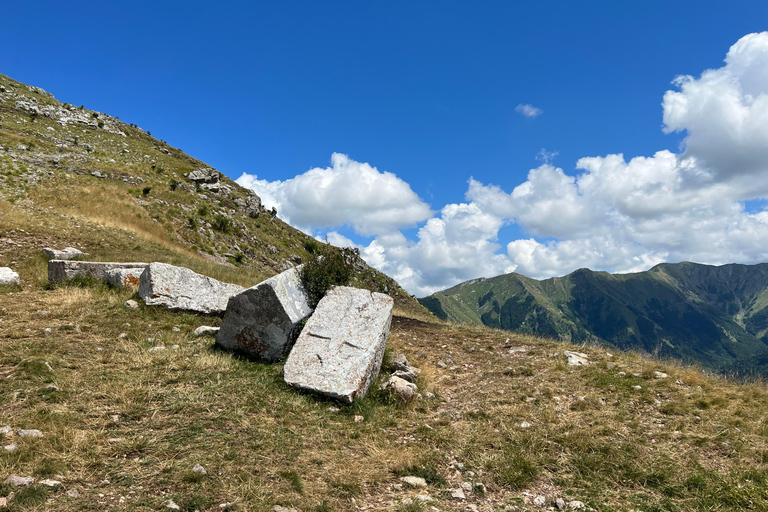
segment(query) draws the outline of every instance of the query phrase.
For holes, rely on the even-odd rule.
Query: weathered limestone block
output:
[[[274,361],[280,358],[288,347],[292,338],[292,334],[300,322],[313,312],[308,304],[306,293],[299,277],[299,266],[281,273],[232,297],[229,301],[216,341],[217,345],[226,349],[239,351],[269,361]]]
[[[41,250],[46,256],[50,260],[70,260],[82,257],[86,257],[88,253],[85,253],[75,248],[71,247],[67,247],[62,250],[58,250],[46,247]]]
[[[104,281],[108,284],[115,287],[127,287],[138,288],[140,284],[140,277],[146,267],[138,267],[136,268],[123,268],[107,270],[104,275]]]
[[[80,276],[90,276],[103,281],[106,271],[114,269],[128,268],[133,269],[146,267],[148,263],[132,262],[127,263],[115,262],[94,262],[80,261],[50,260],[48,263],[48,278],[51,283],[55,283],[68,280]]]
[[[336,287],[329,291],[319,303],[313,315],[306,324],[289,356],[284,368],[284,380],[289,385],[328,396],[349,403],[363,397],[376,377],[380,369],[392,319],[393,299],[386,295],[349,287]]]
[[[19,285],[20,283],[19,274],[8,267],[0,267],[0,285]]]
[[[243,287],[233,284],[221,282],[209,277],[197,273],[187,268],[174,266],[169,264],[155,262],[148,265],[140,276],[139,297],[149,306],[160,305],[172,310],[190,311],[205,314],[221,315],[225,312],[228,300],[233,295],[242,291]]]

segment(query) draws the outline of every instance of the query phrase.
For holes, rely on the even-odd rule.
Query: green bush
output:
[[[217,215],[214,219],[212,223],[213,229],[214,229],[223,233],[228,233],[232,227],[232,223],[231,219],[225,216],[221,215]]]
[[[151,187],[147,186],[148,187],[144,187],[142,191],[143,195],[146,196],[151,192]]]
[[[340,251],[327,246],[315,252],[312,259],[301,267],[300,274],[300,279],[307,293],[309,305],[314,308],[329,289],[335,286],[342,286],[348,284],[352,271]]]

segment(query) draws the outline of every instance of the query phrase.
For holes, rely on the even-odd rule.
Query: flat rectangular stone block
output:
[[[321,394],[348,403],[363,397],[377,376],[380,369],[392,319],[393,299],[387,295],[349,287],[335,287],[323,297],[302,331],[285,364],[283,376],[286,383],[297,388]]]
[[[134,262],[125,263],[119,262],[99,262],[56,260],[50,260],[48,263],[48,278],[51,283],[55,283],[65,281],[78,276],[90,276],[100,280],[104,279],[106,271],[114,269],[135,268],[144,268],[148,266],[148,263]]]

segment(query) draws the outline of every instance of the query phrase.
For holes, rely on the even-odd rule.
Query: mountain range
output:
[[[768,264],[747,265],[733,264],[718,266],[683,262],[659,264],[647,271],[627,274],[612,274],[582,269],[562,277],[538,280],[514,273],[487,279],[471,280],[418,300],[441,319],[482,325],[576,342],[597,342],[628,350],[637,350],[663,357],[677,358],[689,363],[699,363],[706,368],[726,373],[741,374],[755,373],[768,374]]]

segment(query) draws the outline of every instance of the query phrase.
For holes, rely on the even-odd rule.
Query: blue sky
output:
[[[686,244],[646,227],[650,215],[610,203],[606,213],[571,214],[589,202],[595,176],[622,176],[619,167],[576,168],[580,158],[623,154],[625,161],[667,150],[679,158],[666,172],[674,174],[689,156],[721,186],[744,174],[764,176],[706,152],[709,126],[688,111],[677,120],[663,118],[662,103],[676,76],[689,75],[698,80],[707,69],[721,69],[728,50],[745,36],[768,29],[768,5],[765,1],[721,2],[385,2],[130,2],[12,3],[3,7],[4,28],[0,35],[0,73],[50,91],[61,101],[86,105],[140,126],[235,179],[246,173],[257,192],[274,201],[289,222],[339,243],[358,243],[368,260],[400,280],[414,293],[423,294],[469,278],[514,270],[541,278],[586,266],[614,271],[639,270],[661,260],[690,259],[712,263],[764,261],[767,253],[730,241],[734,227],[713,229],[713,238]],[[710,190],[683,186],[673,202],[691,204],[685,219],[668,208],[655,214],[656,222],[690,232],[698,208],[708,207],[712,215],[743,205],[742,215],[763,213],[765,192],[739,185],[726,204],[714,205]],[[361,203],[347,204],[330,190],[314,199],[329,209],[342,202],[337,216],[311,210],[303,199],[314,190],[292,179],[303,175],[315,188],[335,184],[335,176],[368,176],[367,189],[343,188],[344,194],[359,195]],[[530,181],[529,171],[548,163],[561,171],[532,187],[534,194],[514,207],[498,203],[520,199],[512,191]],[[558,191],[564,177],[576,178],[574,201],[552,199],[562,211],[548,211],[541,199],[547,188]],[[695,129],[702,135],[702,153],[695,154],[685,138]],[[761,141],[737,141],[722,154],[754,146],[759,157]],[[632,192],[662,186],[657,174]],[[526,217],[519,204],[524,203],[548,222]],[[715,252],[701,250],[714,239],[729,247]],[[671,239],[664,247],[648,242],[653,233]],[[524,104],[540,110],[540,116],[526,117]],[[629,216],[633,223],[617,225],[615,215]],[[762,40],[747,50],[761,56]],[[314,182],[306,177],[309,169],[316,169]],[[578,257],[579,247],[595,257]]]

